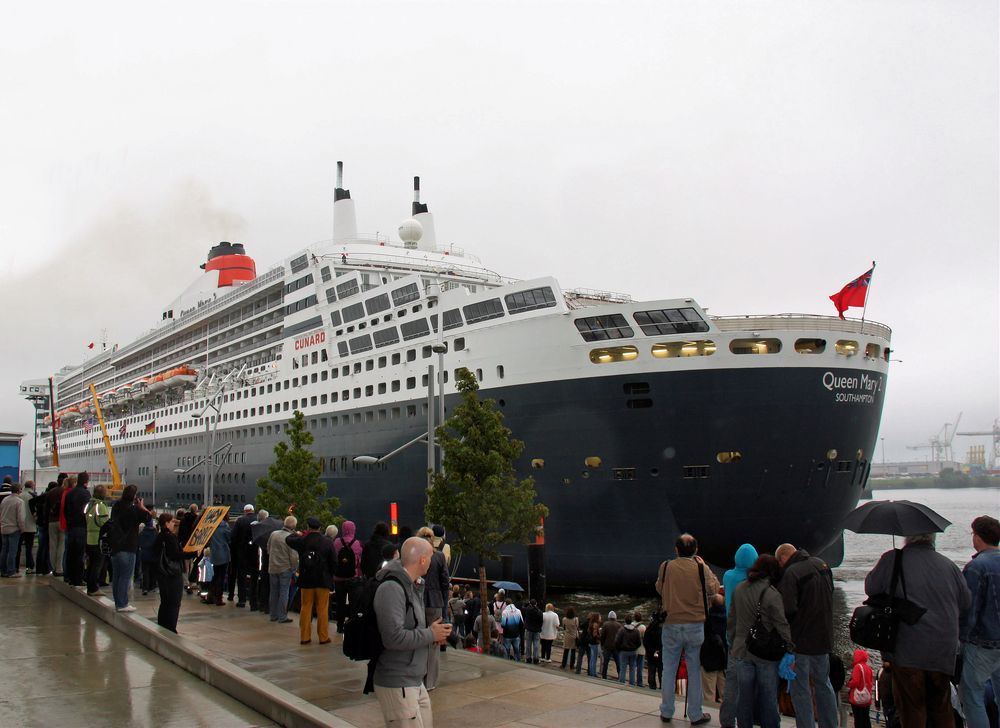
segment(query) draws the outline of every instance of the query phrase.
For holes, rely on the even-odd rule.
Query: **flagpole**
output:
[[[872,261],[871,276],[868,285],[868,289],[865,298],[865,302],[861,319],[861,328],[860,333],[864,334],[864,324],[868,300],[871,290],[874,277],[874,272],[876,264],[874,260]]]

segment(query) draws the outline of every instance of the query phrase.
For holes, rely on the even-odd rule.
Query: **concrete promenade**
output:
[[[27,634],[60,630],[60,645],[67,640],[74,645],[71,651],[52,645],[49,652],[34,656],[37,664],[17,670],[17,686],[0,704],[0,725],[147,725],[151,726],[204,725],[216,728],[232,725],[268,725],[376,728],[384,724],[373,696],[362,696],[365,667],[344,658],[337,635],[329,645],[298,645],[298,624],[272,624],[264,614],[236,608],[232,602],[222,607],[203,606],[195,596],[184,596],[177,637],[154,625],[158,597],[135,595],[136,614],[116,614],[108,597],[92,598],[48,577],[30,577],[2,582],[0,601],[8,610],[17,605],[24,607]],[[442,655],[439,687],[431,693],[436,727],[489,726],[493,728],[568,728],[573,726],[649,728],[664,725],[658,716],[659,694],[648,689],[620,687],[618,683],[583,677],[552,667],[537,667],[451,649]],[[115,651],[115,659],[88,666],[85,644],[96,639],[85,635],[101,635],[96,644]],[[95,690],[122,705],[86,719]],[[0,649],[24,650],[25,635],[0,635]],[[67,679],[64,674],[79,674],[80,685],[67,698]],[[673,725],[687,725],[679,698]],[[709,706],[710,725],[719,726],[716,707]],[[59,662],[45,666],[44,657],[59,651]],[[39,708],[57,710],[55,716],[38,712]],[[25,715],[37,715],[37,722],[24,722]],[[38,694],[39,685],[51,685],[52,689]],[[198,712],[184,710],[184,706],[197,705]],[[114,674],[127,674],[116,682]],[[69,655],[76,661],[61,662]]]

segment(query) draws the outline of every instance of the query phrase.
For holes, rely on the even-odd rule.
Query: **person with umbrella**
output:
[[[953,728],[955,724],[951,701],[950,680],[955,671],[959,642],[959,616],[970,604],[970,593],[961,572],[955,564],[935,550],[936,534],[951,524],[926,506],[906,501],[870,502],[849,514],[844,526],[857,532],[899,535],[905,538],[904,548],[885,552],[865,580],[865,592],[870,596],[886,594],[890,591],[894,569],[898,559],[901,575],[892,596],[902,597],[927,610],[913,625],[900,620],[892,659],[892,687],[897,710],[903,726],[933,725],[937,728]]]

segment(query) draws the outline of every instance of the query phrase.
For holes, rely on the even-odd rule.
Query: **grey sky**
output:
[[[213,241],[243,241],[262,269],[311,242],[331,236],[334,162],[343,158],[361,232],[390,232],[408,212],[411,175],[421,174],[424,199],[435,213],[439,242],[460,244],[504,276],[554,275],[565,285],[624,291],[640,298],[691,296],[717,314],[797,312],[835,314],[827,297],[878,260],[867,316],[892,326],[895,352],[882,428],[888,459],[926,457],[904,446],[924,442],[963,410],[963,428],[987,428],[998,415],[998,16],[996,0],[865,2],[739,2],[360,3],[290,2],[16,4],[0,28],[0,84],[4,107],[0,161],[0,265],[3,281],[0,428],[31,432],[31,408],[16,396],[17,383],[83,359],[103,328],[123,344],[154,324],[163,305],[188,284]]]

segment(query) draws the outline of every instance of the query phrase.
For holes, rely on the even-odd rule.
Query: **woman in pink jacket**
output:
[[[849,691],[849,700],[852,707],[855,728],[871,728],[870,717],[869,713],[874,691],[873,685],[874,679],[873,671],[868,663],[869,655],[864,649],[856,649],[854,653],[853,667],[850,678],[847,683]]]

